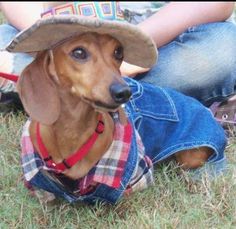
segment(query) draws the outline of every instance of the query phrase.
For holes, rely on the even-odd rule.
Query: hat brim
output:
[[[124,61],[145,68],[149,68],[155,64],[157,60],[157,51],[156,46],[151,38],[135,26],[126,22],[103,20],[95,18],[87,18],[74,15],[70,16],[54,16],[47,18],[38,20],[36,23],[29,28],[19,33],[10,43],[6,48],[7,51],[12,52],[36,52],[52,48],[55,45],[59,42],[73,36],[88,32],[96,32],[100,34],[109,34],[115,38],[123,45],[124,51]]]

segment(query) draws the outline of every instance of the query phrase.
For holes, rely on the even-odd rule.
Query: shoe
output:
[[[0,113],[5,114],[10,113],[8,112],[13,112],[24,111],[24,109],[18,94],[17,92],[6,92],[2,93],[4,92],[0,93]]]

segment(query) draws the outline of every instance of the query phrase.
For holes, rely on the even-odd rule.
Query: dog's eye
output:
[[[119,60],[120,61],[124,60],[123,59],[123,48],[124,47],[121,46],[117,47],[114,51],[114,55],[115,59]]]
[[[80,48],[82,47],[74,49],[71,53],[72,57],[76,58],[74,59],[82,60],[86,60],[88,57],[88,53],[86,49],[84,48]]]

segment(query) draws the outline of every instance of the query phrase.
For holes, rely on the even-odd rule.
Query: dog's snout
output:
[[[115,102],[120,104],[124,103],[128,101],[132,93],[130,87],[127,85],[119,83],[115,83],[110,86],[110,91],[111,95]]]

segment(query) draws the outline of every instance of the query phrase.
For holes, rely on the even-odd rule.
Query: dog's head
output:
[[[103,35],[89,32],[66,40],[57,45],[51,49],[38,53],[34,61],[24,69],[18,82],[17,89],[26,110],[32,118],[46,124],[50,124],[56,121],[60,113],[60,105],[61,105],[59,93],[61,91],[72,94],[97,109],[113,110],[118,108],[120,104],[127,102],[131,94],[131,90],[122,78],[119,69],[123,59],[123,48],[120,42],[114,38],[108,35]]]
[[[149,68],[155,64],[157,60],[157,53],[156,46],[152,39],[145,33],[140,30],[137,26],[115,20],[105,20],[97,18],[88,18],[75,15],[55,15],[38,20],[37,22],[17,35],[5,49],[11,52],[37,53],[36,59],[29,65],[25,69],[22,73],[19,81],[17,87],[25,109],[33,119],[45,124],[51,124],[55,122],[61,113],[60,110],[66,106],[60,106],[64,95],[68,95],[68,91],[74,98],[78,98],[86,102],[95,108],[100,109],[113,110],[117,109],[119,105],[126,102],[129,98],[131,94],[130,89],[120,75],[119,69],[123,58],[125,62],[145,68]]]

